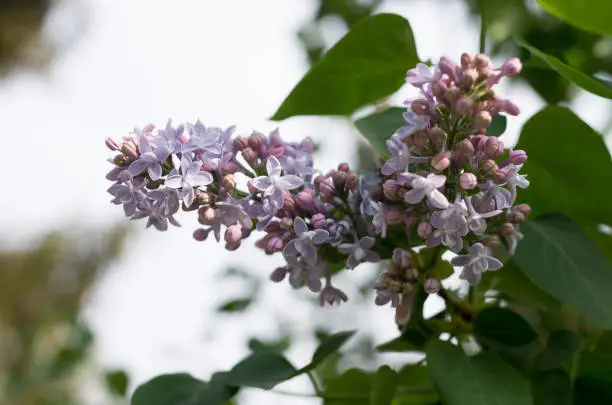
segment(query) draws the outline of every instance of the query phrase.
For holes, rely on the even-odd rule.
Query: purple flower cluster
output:
[[[454,264],[463,267],[461,277],[476,285],[484,271],[500,269],[501,262],[486,254],[486,249],[504,240],[512,252],[521,236],[517,228],[529,211],[529,205],[514,205],[518,188],[525,188],[529,182],[518,172],[527,157],[524,151],[515,150],[507,154],[502,143],[495,137],[487,136],[487,129],[496,113],[518,114],[518,107],[508,100],[498,98],[491,88],[504,76],[514,76],[521,71],[521,62],[513,58],[495,71],[488,56],[463,54],[459,65],[443,57],[435,68],[421,64],[408,72],[407,82],[420,90],[421,96],[407,102],[406,125],[398,130],[387,143],[391,157],[383,163],[380,172],[357,175],[345,162],[326,174],[313,169],[313,143],[309,138],[297,143],[283,141],[277,129],[268,135],[255,132],[248,136],[233,136],[234,128],[205,127],[201,122],[174,127],[170,121],[163,130],[150,125],[121,139],[106,139],[107,147],[119,153],[109,161],[115,165],[106,177],[115,183],[109,188],[113,204],[122,205],[127,216],[133,219],[147,219],[147,225],[166,231],[168,224],[179,225],[174,216],[179,210],[196,212],[201,227],[194,232],[194,239],[204,241],[212,234],[218,242],[223,237],[227,250],[234,250],[255,230],[261,233],[255,244],[267,254],[281,253],[286,263],[272,272],[270,278],[278,283],[286,278],[294,288],[305,286],[318,294],[321,305],[347,301],[346,294],[332,285],[332,273],[343,268],[353,269],[365,262],[375,263],[384,258],[392,260],[375,287],[379,306],[391,303],[401,321],[409,311],[416,284],[432,294],[440,289],[440,281],[416,269],[412,248],[420,246],[447,248],[461,255],[452,260]]]

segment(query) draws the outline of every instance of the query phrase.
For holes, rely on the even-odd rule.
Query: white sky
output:
[[[104,160],[111,155],[104,145],[104,137],[120,135],[151,122],[163,125],[168,117],[176,121],[202,119],[206,125],[227,126],[236,123],[244,134],[255,128],[265,133],[280,124],[282,136],[296,140],[308,135],[322,142],[323,149],[315,164],[322,169],[330,169],[342,160],[353,160],[354,135],[340,119],[294,118],[279,124],[266,121],[304,72],[307,64],[294,32],[314,15],[315,1],[283,0],[124,0],[120,2],[90,0],[66,5],[50,23],[50,32],[65,32],[75,14],[87,25],[78,41],[61,54],[46,75],[19,74],[0,84],[0,107],[3,127],[4,167],[15,168],[14,175],[7,176],[0,201],[0,240],[19,246],[53,227],[109,226],[124,221],[121,209],[110,204],[104,175],[111,166]],[[161,373],[185,371],[206,379],[212,372],[228,368],[246,354],[245,339],[251,335],[274,337],[281,320],[289,321],[294,332],[307,332],[315,320],[339,330],[354,328],[374,331],[379,343],[396,335],[392,310],[371,305],[362,309],[350,304],[334,309],[320,309],[301,299],[285,284],[264,283],[264,297],[246,318],[216,316],[212,310],[217,304],[242,292],[235,284],[217,281],[214,273],[230,264],[237,264],[265,278],[278,261],[251,247],[227,253],[220,244],[195,242],[190,235],[196,224],[194,215],[181,215],[184,227],[167,232],[143,231],[144,223],[136,223],[124,258],[111,269],[92,294],[86,314],[97,336],[96,357],[103,366],[125,368],[131,375],[133,386]],[[411,21],[421,58],[436,58],[443,54],[456,58],[464,51],[477,51],[478,27],[466,23],[467,13],[461,2],[440,0],[388,1],[383,10],[402,14]],[[522,86],[513,86],[507,92],[519,101],[525,115],[510,122],[507,141],[514,141],[523,121],[543,105]],[[603,102],[595,96],[581,94],[579,114],[598,130],[604,125]],[[295,399],[249,389],[244,403],[267,403],[281,400],[288,404],[315,404],[316,400]],[[309,337],[302,337],[288,356],[297,366],[306,362],[314,346]],[[373,270],[364,266],[340,279],[339,286],[350,292],[356,278],[367,279]],[[308,382],[287,383],[288,389],[309,393]],[[332,26],[328,33],[331,39],[339,36]]]

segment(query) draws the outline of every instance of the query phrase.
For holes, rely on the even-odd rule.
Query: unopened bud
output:
[[[397,225],[401,224],[404,220],[405,216],[404,212],[399,210],[389,210],[387,213],[386,218],[386,222],[390,225]]]
[[[193,234],[193,238],[197,241],[205,241],[207,238],[209,233],[210,232],[203,228],[198,228],[200,229],[195,230]]]
[[[113,138],[109,137],[105,139],[105,142],[106,146],[112,151],[120,151],[122,146],[122,143]]]
[[[285,277],[288,271],[284,268],[280,267],[274,270],[270,275],[270,280],[274,282],[281,282]]]
[[[475,115],[474,120],[474,128],[478,130],[486,129],[490,125],[492,121],[492,117],[490,113],[487,111],[480,111]]]
[[[489,56],[485,55],[487,54],[480,54],[476,55],[474,59],[474,64],[476,68],[479,72],[481,72],[485,70],[490,70],[492,66],[492,62]]]
[[[451,87],[447,91],[446,90],[445,97],[449,104],[454,105],[457,100],[462,96],[462,92],[459,88],[455,87]]]
[[[443,99],[445,98],[448,87],[444,82],[440,81],[432,83],[431,89],[432,93],[433,96],[439,99]]]
[[[255,193],[259,191],[255,186],[253,180],[248,180],[247,183],[247,188],[250,193]]]
[[[520,108],[513,102],[509,100],[505,99],[497,99],[495,105],[497,109],[501,112],[504,112],[513,116],[518,116],[520,113]]]
[[[507,76],[508,77],[513,77],[518,75],[522,70],[522,64],[519,58],[511,58],[503,64],[501,70],[503,75]]]
[[[428,114],[429,112],[429,105],[426,99],[417,99],[412,101],[411,106],[412,111],[416,114],[420,116],[424,116]]]
[[[315,210],[315,202],[313,194],[308,190],[302,190],[296,195],[295,200],[296,205],[301,209],[307,211],[311,212]]]
[[[513,234],[515,230],[515,228],[513,224],[511,223],[505,223],[501,225],[500,229],[500,233],[505,236],[508,236]]]
[[[474,66],[473,63],[473,58],[470,54],[466,53],[463,53],[460,58],[461,63],[461,67],[464,69],[472,68]]]
[[[531,212],[531,208],[529,204],[523,204],[525,203],[517,205],[513,208],[515,211],[520,212],[524,215],[526,216]]]
[[[237,172],[239,168],[238,167],[234,162],[225,162],[222,167],[222,172],[225,174],[233,174]]]
[[[347,175],[347,173],[342,171],[334,171],[332,174],[332,179],[334,187],[338,190],[342,190],[344,187]]]
[[[234,147],[236,151],[241,151],[247,148],[248,146],[248,142],[246,138],[242,136],[237,136],[234,140]]]
[[[494,183],[500,185],[506,182],[506,178],[507,178],[506,174],[503,170],[499,170],[491,174],[491,177]]]
[[[527,159],[527,153],[523,150],[515,150],[509,153],[509,159],[512,164],[519,165],[525,163]]]
[[[283,249],[283,245],[284,245],[283,241],[280,237],[276,236],[272,236],[274,237],[269,238],[267,243],[265,249],[264,249],[266,253],[270,254],[281,251]]]
[[[413,146],[420,149],[427,147],[429,144],[429,139],[428,134],[422,131],[420,131],[413,134],[412,135]]]
[[[508,218],[512,221],[510,222],[519,224],[525,221],[525,216],[520,212],[516,211],[512,211],[508,214]]]
[[[256,162],[257,156],[257,155],[253,149],[249,147],[246,147],[248,148],[243,149],[241,153],[246,162],[247,162],[252,165]]]
[[[350,171],[350,167],[348,163],[344,162],[343,162],[338,165],[337,170],[345,172],[349,173],[348,172]]]
[[[488,235],[488,236],[481,240],[480,243],[481,243],[486,247],[491,248],[495,248],[499,246],[501,241],[500,242],[500,238],[496,235]]]
[[[347,175],[344,187],[348,192],[350,190],[354,191],[357,187],[359,182],[359,178],[355,172],[351,172],[347,174]]]
[[[433,145],[437,146],[438,147],[442,145],[446,140],[447,139],[447,135],[439,126],[435,126],[428,130],[428,132],[429,138]]]
[[[312,215],[311,222],[313,228],[318,229],[326,229],[327,227],[327,219],[324,214],[319,213]]]
[[[224,237],[225,241],[229,244],[234,245],[240,241],[242,237],[241,225],[237,224],[235,224],[227,227]]]
[[[282,228],[287,229],[289,230],[293,228],[293,221],[291,218],[287,217],[282,217],[280,223]]]
[[[439,61],[437,67],[441,72],[456,81],[457,76],[458,66],[455,62],[448,58],[443,56]]]
[[[432,158],[431,162],[431,166],[435,169],[440,171],[448,168],[450,164],[450,158],[451,154],[447,151],[448,152],[441,152],[437,154]]]
[[[389,200],[393,201],[397,199],[397,192],[400,186],[399,185],[396,180],[391,179],[384,182],[383,187],[383,193],[385,197]]]
[[[483,162],[482,167],[484,171],[488,176],[493,176],[498,170],[499,172],[499,168],[497,164],[494,160],[488,159]]]
[[[470,190],[474,189],[477,185],[477,177],[472,173],[471,173],[466,172],[461,174],[459,182],[460,182],[461,187],[465,190]]]
[[[263,144],[264,146],[265,144],[265,140],[263,136],[259,134],[252,134],[247,138],[248,146],[255,151],[260,151]]]
[[[207,205],[211,203],[212,202],[212,198],[210,194],[206,192],[198,190],[196,190],[195,193],[195,200],[197,205]]]
[[[412,256],[410,252],[400,248],[395,248],[392,254],[392,258],[393,262],[397,264],[401,268],[407,269],[411,267],[412,263]]]
[[[214,209],[210,207],[201,207],[198,212],[199,220],[199,222],[206,225],[210,225],[214,220],[216,217],[216,213]]]
[[[283,206],[283,210],[288,214],[294,214],[295,210],[296,202],[292,194],[287,190],[283,190],[283,195],[284,199]]]
[[[503,143],[498,138],[494,137],[488,137],[485,144],[484,152],[492,158],[496,158],[504,154],[504,147]]]
[[[468,68],[463,70],[461,77],[458,84],[460,87],[466,90],[470,88],[476,81],[478,78],[478,73],[476,70],[472,68]]]
[[[469,115],[473,114],[474,108],[474,102],[470,97],[466,96],[461,96],[456,102],[454,105],[454,108],[456,112],[462,115]]]
[[[417,234],[423,239],[427,239],[431,233],[432,231],[432,226],[429,222],[425,221],[424,222],[420,222],[417,228]]]
[[[237,182],[233,174],[228,174],[224,176],[223,175],[222,183],[223,187],[230,191],[235,189]]]
[[[425,292],[429,294],[434,294],[439,292],[441,288],[440,282],[435,278],[431,277],[428,277],[424,282],[423,287]]]
[[[137,146],[134,141],[135,140],[128,140],[122,144],[121,151],[124,155],[134,158],[138,158],[139,154],[137,150]]]

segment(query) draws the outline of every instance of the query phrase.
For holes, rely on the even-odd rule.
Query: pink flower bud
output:
[[[518,106],[519,105],[517,105],[511,101],[506,99],[497,99],[496,102],[495,106],[500,112],[504,112],[508,114],[513,116],[517,116],[520,114],[520,110]]]
[[[432,231],[432,226],[429,222],[425,221],[424,222],[420,222],[417,228],[417,234],[423,239],[427,239],[431,233]]]
[[[344,187],[346,181],[347,173],[342,171],[334,171],[332,174],[332,179],[334,187],[338,190],[342,190]]]
[[[205,241],[207,238],[209,233],[210,232],[203,228],[198,228],[200,229],[195,230],[193,234],[193,238],[197,241]]]
[[[284,203],[283,204],[283,209],[287,214],[291,214],[291,215],[295,213],[295,210],[296,202],[292,194],[287,190],[283,190]]]
[[[225,174],[235,174],[238,170],[238,166],[233,162],[225,162],[222,167],[222,172]]]
[[[285,277],[288,271],[284,268],[280,267],[274,270],[270,275],[270,280],[274,282],[281,282]]]
[[[303,210],[309,211],[311,212],[315,210],[315,201],[313,197],[312,193],[307,190],[303,190],[298,193],[295,198],[295,202],[298,207]]]
[[[257,157],[257,155],[253,149],[249,147],[248,147],[244,149],[243,149],[241,153],[246,162],[247,162],[252,165],[256,163]]]
[[[278,252],[282,250],[284,245],[283,241],[280,237],[276,236],[273,236],[269,238],[269,239],[264,250],[265,250],[266,253],[271,254]]]
[[[228,174],[224,176],[223,175],[222,183],[223,187],[230,191],[235,189],[237,184],[237,182],[233,174]]]
[[[488,69],[489,71],[492,67],[492,62],[489,56],[485,55],[487,54],[479,54],[474,58],[474,64],[476,68],[479,72],[481,72]]]
[[[137,158],[139,155],[138,151],[137,146],[134,141],[134,140],[130,139],[122,144],[121,152],[127,156],[134,158]]]
[[[462,96],[462,92],[459,88],[455,87],[451,87],[445,92],[445,97],[447,101],[450,105],[454,105],[457,100]]]
[[[446,56],[441,57],[437,66],[440,71],[441,72],[454,80],[458,79],[459,66],[453,61]]]
[[[411,267],[412,263],[412,256],[410,252],[400,248],[394,248],[392,255],[392,261],[402,268],[406,269]]]
[[[432,143],[432,144],[437,146],[441,145],[445,142],[447,138],[447,134],[438,126],[435,126],[428,130],[428,132],[429,138]]]
[[[496,235],[488,235],[488,236],[481,240],[480,243],[481,243],[486,247],[491,248],[495,248],[499,246],[501,242],[499,237]]]
[[[519,58],[511,58],[503,64],[501,70],[502,70],[502,74],[508,77],[513,77],[518,75],[522,70],[522,64]]]
[[[441,99],[445,98],[445,97],[448,87],[444,82],[440,81],[432,83],[431,90],[434,97]]]
[[[271,146],[268,150],[268,155],[271,156],[279,157],[279,156],[283,155],[285,149],[283,144],[277,144],[273,146]]]
[[[396,180],[391,179],[384,182],[383,187],[383,193],[384,195],[387,199],[392,201],[397,200],[397,193],[400,187]]]
[[[282,217],[280,223],[282,228],[289,230],[293,228],[293,221],[291,218],[287,217]]]
[[[234,149],[237,151],[241,151],[247,148],[248,146],[248,139],[242,136],[237,136],[234,140]]]
[[[121,150],[122,144],[122,142],[110,137],[107,137],[105,141],[106,146],[112,151],[117,151]]]
[[[411,102],[411,109],[414,113],[418,115],[423,116],[427,115],[429,112],[429,105],[426,99],[417,99]]]
[[[477,135],[471,136],[469,139],[472,144],[476,150],[479,150],[479,146],[482,142],[483,138],[486,139],[486,136],[484,135],[479,134]]]
[[[501,225],[500,229],[500,233],[503,235],[508,236],[513,234],[515,230],[515,228],[513,224],[509,223],[505,223]]]
[[[474,106],[474,102],[470,97],[466,96],[461,96],[456,102],[454,105],[454,108],[456,112],[462,115],[469,115],[473,114]]]
[[[461,63],[461,67],[464,69],[472,68],[474,65],[474,61],[473,57],[469,54],[467,53],[463,53],[460,58]]]
[[[459,183],[464,190],[470,190],[474,189],[477,185],[477,177],[472,173],[471,173],[466,172],[461,174]]]
[[[531,208],[529,204],[523,204],[525,203],[514,206],[516,207],[512,208],[518,212],[522,212],[521,213],[526,216],[531,212]]]
[[[494,175],[498,170],[499,172],[499,168],[497,164],[494,160],[488,159],[489,160],[485,160],[482,164],[483,171],[489,176],[490,176]]]
[[[504,154],[504,147],[503,143],[498,138],[494,137],[488,137],[485,144],[484,149],[485,153],[492,158],[496,158]]]
[[[199,218],[199,222],[203,224],[208,225],[212,223],[216,217],[216,213],[214,209],[210,207],[203,207],[199,209],[198,214]]]
[[[240,242],[242,237],[241,225],[237,224],[236,224],[228,226],[224,235],[224,238],[227,243],[233,245]]]
[[[506,182],[507,175],[505,171],[503,170],[499,170],[489,175],[493,178],[492,179],[495,184],[502,184]]]
[[[338,165],[337,170],[348,173],[350,171],[350,167],[348,163],[344,162]]]
[[[210,194],[206,192],[200,190],[196,190],[195,193],[195,200],[197,205],[205,205],[210,204],[213,200]]]
[[[311,222],[312,226],[316,229],[326,229],[327,227],[327,223],[325,215],[320,213],[319,213],[312,215]]]
[[[344,187],[346,191],[352,190],[352,191],[356,190],[357,187],[359,182],[359,178],[355,172],[352,172],[348,173],[346,178]]]
[[[474,147],[473,143],[469,140],[465,139],[459,143],[458,147],[460,152],[464,153],[466,156],[471,157],[474,153]]]
[[[474,120],[474,128],[478,130],[485,129],[491,124],[492,120],[491,114],[487,111],[480,111],[475,115]]]
[[[462,74],[458,83],[459,86],[464,89],[467,90],[475,83],[478,78],[478,73],[475,69],[471,68],[470,68],[463,70]]]
[[[450,156],[451,156],[450,152],[440,152],[434,156],[431,161],[431,165],[434,169],[439,170],[439,171],[444,170],[449,167],[450,163]]]
[[[525,163],[527,159],[527,153],[523,150],[515,150],[509,153],[509,159],[512,164],[519,165]]]
[[[432,277],[428,277],[424,282],[423,287],[425,292],[429,294],[434,294],[440,291],[441,287],[440,283],[437,279]]]
[[[265,140],[263,136],[258,134],[252,134],[247,138],[248,146],[255,151],[259,152],[261,149],[262,145],[265,145]]]

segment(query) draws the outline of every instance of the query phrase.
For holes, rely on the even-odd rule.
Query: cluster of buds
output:
[[[174,127],[171,122],[159,130],[150,125],[121,139],[106,139],[107,147],[119,153],[109,161],[115,165],[106,177],[115,183],[108,190],[115,204],[123,206],[126,215],[133,219],[147,218],[147,225],[163,231],[171,224],[179,226],[174,216],[180,210],[197,212],[201,227],[192,234],[197,241],[206,240],[211,233],[218,242],[223,237],[227,250],[235,250],[255,229],[263,236],[254,243],[267,254],[281,253],[286,263],[272,272],[270,278],[277,283],[285,279],[295,288],[303,286],[318,293],[321,305],[347,301],[347,295],[332,284],[332,273],[343,267],[353,269],[362,263],[392,259],[376,286],[378,305],[391,303],[400,318],[407,313],[417,284],[432,294],[440,289],[440,281],[419,272],[413,264],[413,247],[423,246],[447,248],[461,255],[453,259],[453,264],[464,267],[460,276],[475,285],[483,272],[500,268],[502,263],[486,254],[486,249],[504,240],[512,252],[521,236],[518,227],[530,210],[526,204],[515,205],[517,187],[526,187],[529,183],[518,172],[528,156],[522,151],[511,151],[508,155],[499,139],[487,135],[487,129],[496,113],[518,114],[518,107],[508,100],[497,98],[492,88],[504,76],[514,76],[521,71],[521,62],[513,58],[495,71],[488,56],[463,54],[460,66],[443,57],[435,68],[421,64],[408,72],[407,82],[420,90],[421,96],[407,102],[406,124],[387,141],[391,158],[384,162],[380,171],[358,175],[344,162],[327,174],[313,168],[313,143],[309,138],[297,143],[283,141],[277,129],[268,135],[255,132],[248,136],[234,136],[234,128],[205,127],[201,122]]]

